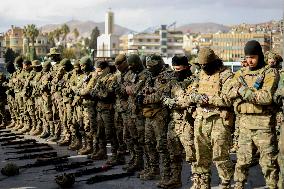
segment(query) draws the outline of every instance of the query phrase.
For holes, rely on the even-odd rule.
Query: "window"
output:
[[[137,41],[142,42],[143,42],[143,39],[140,39]]]
[[[151,42],[151,39],[147,39],[147,42]]]

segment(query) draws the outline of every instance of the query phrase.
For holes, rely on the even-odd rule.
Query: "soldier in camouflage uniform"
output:
[[[71,134],[70,130],[72,123],[72,110],[71,106],[73,98],[73,92],[69,84],[72,73],[73,65],[72,65],[70,60],[65,58],[60,62],[61,69],[60,67],[59,69],[59,73],[63,72],[63,77],[59,80],[58,85],[57,91],[60,93],[62,101],[60,101],[59,108],[58,106],[59,111],[61,126],[61,138],[58,142],[58,145],[63,146],[67,146],[70,144],[71,140]]]
[[[15,96],[15,103],[12,105],[11,103],[11,107],[13,107],[14,117],[14,121],[7,127],[9,128],[13,128],[15,131],[18,127],[19,128],[23,127],[24,118],[23,120],[24,105],[22,96],[21,91],[23,87],[23,83],[22,80],[24,71],[23,70],[23,58],[21,57],[16,57],[14,65],[16,69],[16,72],[14,72],[9,82],[9,86],[11,90],[12,89]]]
[[[83,124],[82,121],[83,117],[82,116],[82,102],[81,98],[77,92],[77,88],[82,84],[83,77],[83,73],[80,66],[80,60],[77,60],[73,65],[74,67],[72,75],[70,79],[70,86],[74,94],[74,98],[72,102],[71,106],[73,109],[73,115],[72,124],[70,128],[71,136],[71,143],[68,148],[68,149],[73,150],[79,150],[82,146],[82,138],[80,134],[80,127],[81,129]]]
[[[33,89],[31,83],[32,79],[35,77],[36,73],[32,68],[32,62],[28,60],[25,60],[23,63],[23,67],[24,73],[22,81],[24,84],[22,91],[23,101],[25,102],[24,111],[24,123],[23,127],[19,128],[18,127],[18,132],[21,133],[30,132],[29,134],[33,135],[33,131],[36,129],[37,123],[37,122],[35,114],[34,97],[33,99],[32,94]]]
[[[52,112],[52,116],[54,128],[52,132],[55,134],[51,136],[53,137],[48,138],[48,141],[50,141],[54,142],[58,140],[60,136],[57,135],[59,134],[58,129],[60,127],[59,112],[58,105],[61,100],[60,97],[59,93],[56,90],[57,82],[59,81],[57,77],[58,73],[57,73],[60,66],[61,56],[61,55],[58,48],[54,47],[52,48],[51,48],[49,53],[47,54],[50,60],[52,65],[53,65],[51,69],[50,74],[52,76],[52,80],[50,85],[51,87],[50,91],[51,91]]]
[[[93,68],[91,59],[86,56],[81,58],[80,63],[81,69],[83,73],[82,79],[77,86],[77,91],[78,89],[77,95],[80,95],[82,100],[82,115],[79,115],[79,117],[82,116],[83,121],[82,134],[81,132],[83,143],[82,148],[77,152],[82,155],[91,154],[93,151],[93,147],[94,133],[96,130],[96,120],[95,103],[94,99],[91,96],[91,91],[94,86],[96,82],[96,75],[93,71],[92,73]]]
[[[32,96],[31,96],[34,100],[34,108],[36,120],[37,124],[35,129],[31,131],[32,135],[40,135],[42,132],[42,118],[41,120],[43,113],[41,107],[42,98],[42,94],[40,93],[39,86],[39,80],[41,79],[42,75],[42,66],[39,60],[34,60],[32,63],[33,70],[35,73],[35,77],[32,79],[31,84],[32,92]]]
[[[6,122],[7,123],[5,107],[7,103],[7,97],[6,92],[7,88],[6,84],[6,80],[5,76],[3,72],[0,72],[0,100],[1,98],[0,105],[0,125],[1,127],[6,126]]]
[[[230,100],[226,98],[226,91],[229,81],[233,77],[231,70],[225,67],[222,62],[212,49],[208,48],[202,48],[198,55],[199,63],[202,69],[199,74],[199,79],[195,89],[191,91],[185,96],[188,103],[196,103],[197,105],[194,124],[194,141],[196,153],[196,161],[192,165],[192,178],[193,184],[192,188],[196,189],[199,188],[205,189],[210,188],[211,172],[211,166],[212,160],[216,165],[221,181],[220,188],[230,188],[230,180],[233,175],[233,165],[230,159],[229,152],[232,141],[231,135],[232,119],[232,113],[229,108],[230,108],[231,104]]]
[[[279,179],[278,186],[279,189],[284,187],[284,127],[283,123],[284,123],[283,119],[284,103],[283,102],[284,98],[284,72],[283,68],[280,72],[280,79],[278,84],[278,88],[274,96],[274,102],[278,103],[277,104],[282,106],[282,110],[281,114],[282,118],[280,128],[280,134],[278,144],[279,150],[278,159],[278,163],[280,167]]]
[[[172,65],[175,71],[175,76],[168,84],[168,88],[169,94],[165,94],[163,102],[171,111],[171,120],[168,127],[168,132],[167,136],[168,144],[168,148],[170,153],[171,167],[171,176],[170,180],[164,183],[161,183],[160,187],[165,188],[178,188],[182,186],[181,176],[182,166],[182,155],[181,153],[184,149],[186,153],[186,160],[189,164],[195,161],[194,138],[194,134],[192,113],[194,112],[194,106],[189,104],[186,102],[183,103],[178,100],[182,96],[184,95],[186,90],[189,91],[193,86],[195,82],[195,77],[193,77],[190,68],[187,57],[183,56],[179,57],[175,55],[172,59]]]
[[[54,135],[54,131],[55,129],[52,117],[52,110],[51,91],[50,93],[51,87],[51,83],[52,77],[50,71],[52,66],[50,61],[45,61],[43,64],[42,76],[40,79],[39,84],[40,94],[42,95],[41,108],[43,112],[42,116],[43,124],[42,126],[43,130],[43,131],[40,137],[45,139],[46,138],[55,136]]]
[[[162,171],[161,178],[159,182],[163,183],[169,180],[170,176],[170,160],[169,153],[167,147],[167,134],[168,116],[168,111],[166,107],[162,103],[162,96],[165,91],[167,83],[169,82],[172,76],[172,71],[167,70],[161,56],[155,55],[150,55],[146,60],[147,69],[152,73],[153,78],[147,82],[142,92],[138,97],[138,103],[144,106],[143,110],[143,114],[146,118],[145,123],[145,143],[150,160],[150,166],[149,171],[143,173],[140,177],[141,179],[146,180],[156,179],[160,176],[159,163],[159,158],[157,159],[156,151],[158,152],[161,158]]]
[[[96,71],[98,74],[98,81],[93,89],[92,94],[93,98],[95,98],[97,102],[96,107],[97,114],[96,118],[97,124],[97,134],[96,141],[99,146],[99,150],[93,157],[93,159],[102,159],[106,157],[106,143],[108,140],[111,144],[111,149],[112,155],[110,161],[116,161],[118,154],[117,155],[118,148],[118,144],[114,122],[114,112],[115,94],[114,90],[116,85],[115,83],[116,79],[116,75],[107,61],[100,61],[96,63]]]
[[[253,40],[247,42],[244,51],[246,56],[246,60],[248,64],[248,68],[243,68],[236,73],[232,82],[235,87],[230,90],[235,92],[229,96],[239,98],[236,108],[240,115],[240,131],[238,144],[239,148],[237,152],[237,161],[234,178],[236,182],[235,187],[237,189],[243,189],[248,175],[248,169],[253,157],[253,150],[256,146],[260,153],[260,158],[259,162],[266,181],[267,186],[272,189],[277,188],[278,171],[277,162],[277,152],[275,126],[275,113],[273,110],[272,98],[276,89],[279,78],[279,75],[276,69],[270,68],[270,66],[265,66],[264,57],[261,46],[257,41]]]
[[[150,78],[151,74],[143,65],[141,60],[137,54],[131,54],[127,59],[129,65],[129,69],[131,70],[130,74],[125,75],[125,82],[126,80],[125,87],[126,93],[129,95],[128,100],[128,117],[126,125],[124,127],[123,137],[125,141],[130,152],[131,157],[128,163],[124,168],[129,172],[138,171],[142,170],[143,168],[145,169],[139,173],[142,174],[149,170],[149,156],[146,152],[144,146],[145,148],[145,117],[143,116],[142,109],[143,107],[138,105],[136,100],[137,96],[141,91],[144,88],[146,80]],[[144,152],[146,161],[144,166],[143,152]],[[159,155],[155,152],[156,156]]]

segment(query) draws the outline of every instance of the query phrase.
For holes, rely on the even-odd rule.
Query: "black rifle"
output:
[[[24,136],[22,134],[10,133],[4,133],[0,135],[0,138],[4,137],[17,136]]]
[[[23,140],[13,141],[8,141],[5,143],[1,144],[1,146],[10,146],[14,145],[29,144],[38,142],[34,139],[27,139]]]
[[[11,133],[11,130],[0,130],[0,133]]]
[[[47,153],[28,154],[24,154],[26,155],[10,158],[6,158],[5,160],[19,160],[32,159],[41,158],[45,158],[57,156],[57,152],[49,152]]]
[[[50,165],[55,165],[64,163],[68,162],[68,158],[69,156],[67,155],[65,156],[56,157],[46,158],[39,158],[34,162],[36,163],[31,164],[27,164],[23,166],[21,166],[21,168],[25,168],[38,167]]]
[[[125,172],[127,173],[122,173],[107,175],[97,175],[86,180],[86,184],[92,184],[105,181],[117,179],[133,176],[134,174],[134,172]]]
[[[88,161],[78,162],[74,162],[66,164],[59,165],[55,166],[55,168],[44,170],[45,171],[54,170],[58,172],[61,172],[74,169],[80,168],[86,166],[87,166],[93,163],[93,161],[89,160]]]
[[[32,148],[45,147],[49,147],[50,145],[46,143],[34,143],[30,144],[27,144],[15,146],[9,146],[6,148],[21,149],[28,149]]]
[[[53,148],[49,146],[50,147],[39,148],[25,149],[18,151],[9,152],[5,152],[5,154],[24,154],[37,152],[41,152],[54,150],[54,148]]]
[[[18,139],[22,139],[25,137],[21,136],[12,136],[8,137],[0,138],[0,142],[12,141]]]

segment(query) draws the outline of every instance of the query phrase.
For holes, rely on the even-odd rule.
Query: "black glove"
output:
[[[136,99],[136,103],[139,105],[143,105],[143,103],[145,96],[142,94],[138,94],[140,95],[137,95]]]

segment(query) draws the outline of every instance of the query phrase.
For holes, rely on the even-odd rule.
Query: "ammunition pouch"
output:
[[[239,113],[248,114],[259,114],[263,113],[263,106],[259,105],[246,102],[244,103],[240,103],[242,104],[238,105],[237,110]]]
[[[98,112],[100,110],[112,110],[113,108],[113,104],[107,103],[98,102],[97,104],[97,108]]]
[[[148,106],[143,108],[142,111],[143,115],[147,118],[151,118],[155,116],[158,112],[162,110],[161,105],[159,106],[156,105],[158,104],[151,104],[153,105],[148,105]]]

